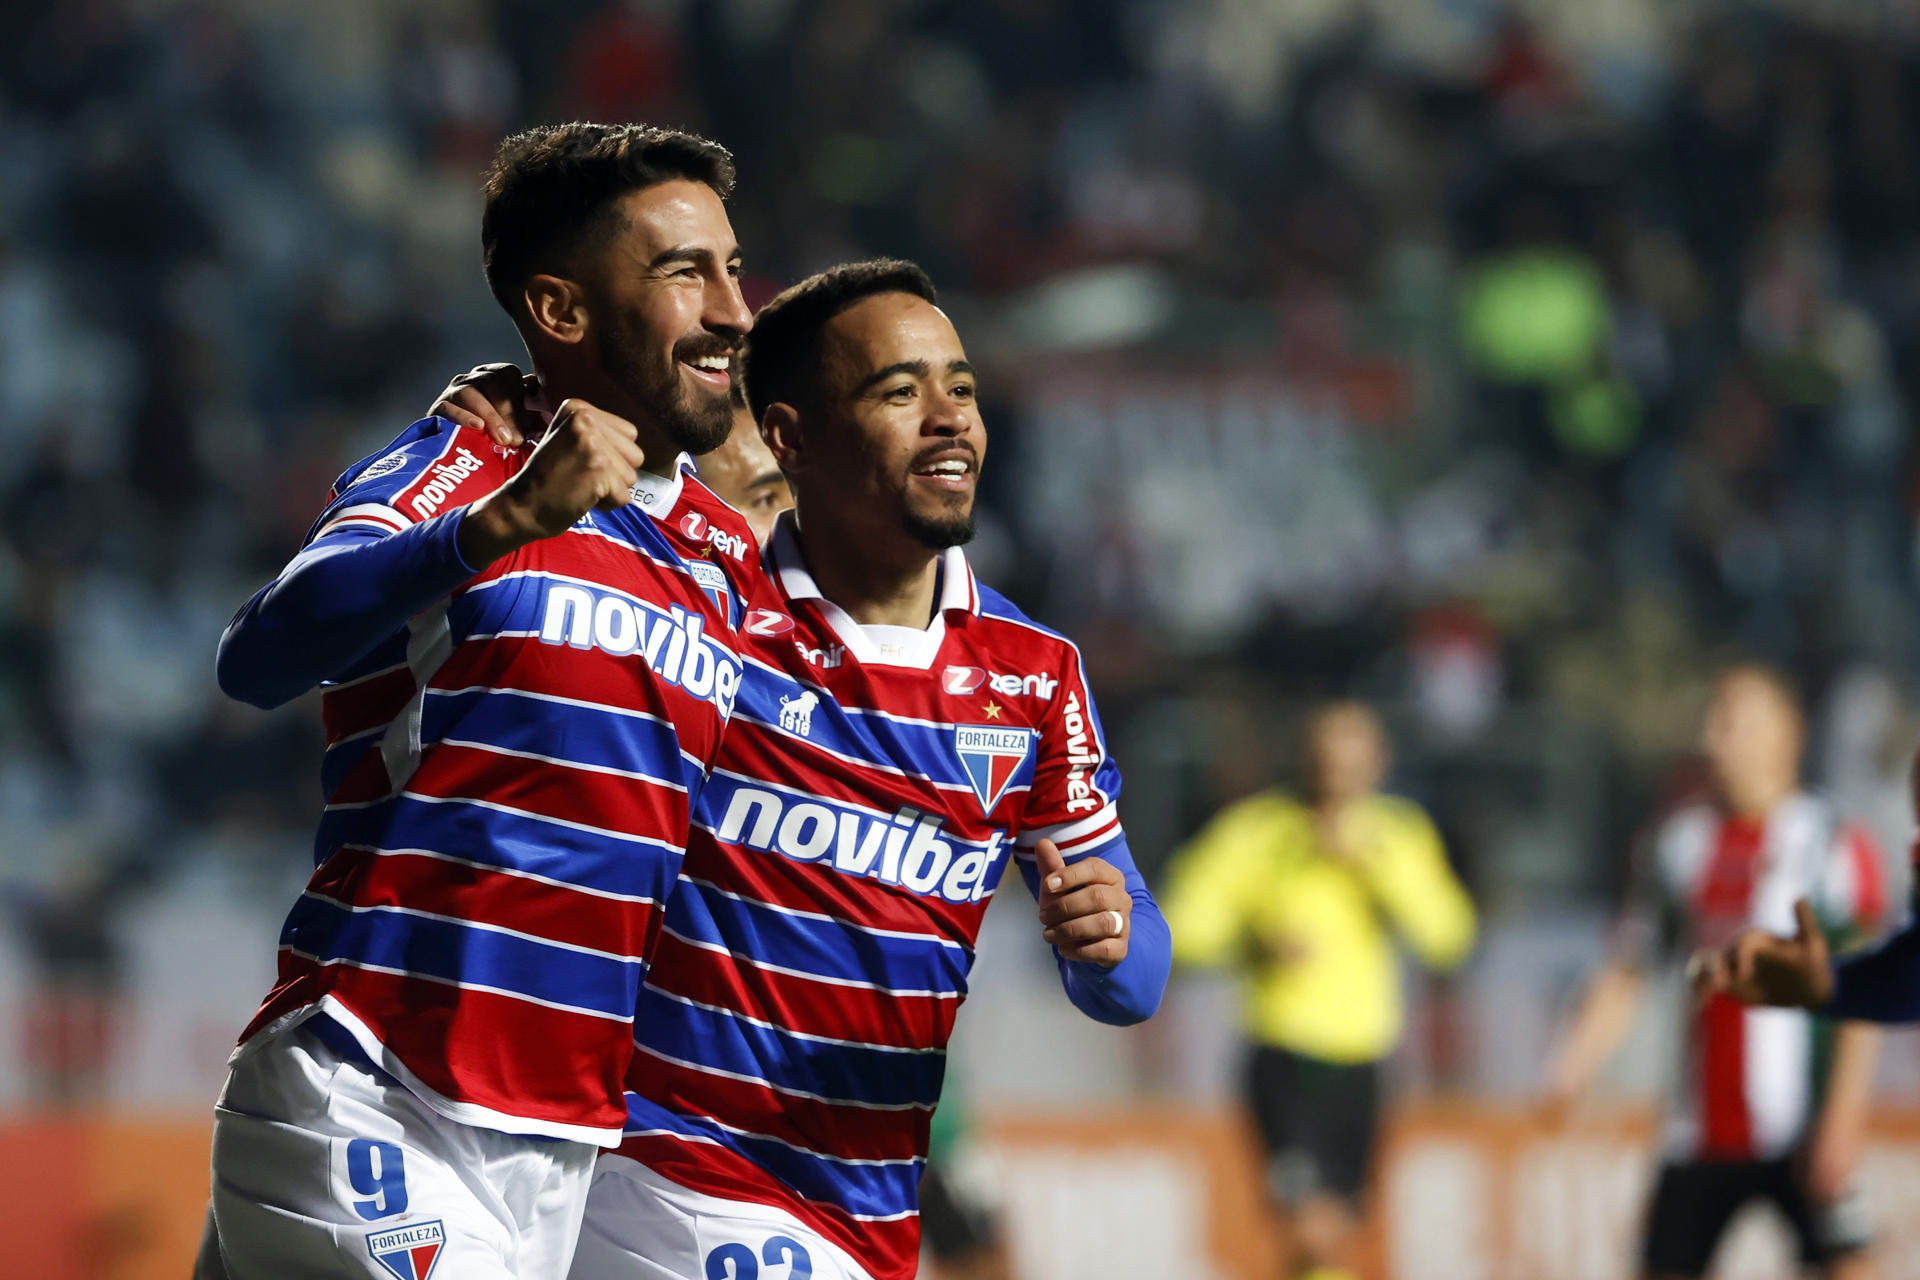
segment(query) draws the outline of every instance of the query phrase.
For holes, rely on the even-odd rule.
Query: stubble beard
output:
[[[608,376],[630,396],[634,403],[657,423],[677,449],[696,456],[710,452],[725,443],[732,430],[733,408],[727,393],[709,394],[685,386],[677,356],[669,353],[664,370],[653,365],[641,354],[648,349],[640,335],[616,317],[610,337],[601,350]]]
[[[975,528],[974,514],[971,503],[964,511],[945,511],[934,514],[924,514],[910,509],[905,512],[903,526],[908,534],[929,549],[939,551],[966,544],[974,538]]]

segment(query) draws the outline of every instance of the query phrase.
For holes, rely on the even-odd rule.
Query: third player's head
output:
[[[1724,800],[1738,812],[1760,817],[1798,787],[1798,768],[1805,734],[1797,695],[1785,677],[1771,668],[1757,664],[1742,664],[1730,668],[1720,675],[1704,721],[1702,745]]]
[[[739,252],[723,202],[735,180],[731,156],[723,147],[692,134],[643,126],[576,123],[535,128],[505,139],[486,177],[482,237],[488,285],[519,328],[537,368],[561,395],[578,395],[627,418],[674,449],[702,453],[724,441],[731,426],[729,362],[752,322],[738,285]]]
[[[1384,779],[1391,759],[1388,741],[1378,716],[1369,706],[1356,701],[1336,701],[1321,706],[1310,717],[1306,726],[1304,760],[1307,787],[1314,803],[1336,807],[1371,793]]]
[[[771,534],[778,514],[794,505],[790,487],[761,436],[749,409],[741,386],[736,382],[733,399],[735,426],[723,445],[699,458],[700,478],[717,495],[741,513],[746,519],[758,542],[764,545]]]
[[[955,328],[939,307],[932,282],[918,266],[894,259],[840,265],[791,287],[761,309],[747,360],[746,390],[768,445],[793,484],[803,523],[828,519],[868,534],[876,551],[893,539],[930,552],[966,542],[972,537],[975,490],[987,439],[975,399],[975,377]]]

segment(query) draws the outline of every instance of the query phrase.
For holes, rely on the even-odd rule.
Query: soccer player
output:
[[[1811,903],[1804,898],[1795,903],[1796,933],[1788,938],[1762,928],[1748,929],[1726,946],[1697,951],[1693,966],[1696,992],[1703,1000],[1721,993],[1746,1003],[1811,1009],[1826,1017],[1885,1023],[1920,1022],[1920,921],[1913,921],[1873,949],[1832,962],[1828,942]],[[1916,813],[1920,813],[1920,754],[1916,756],[1909,778]],[[1920,872],[1920,837],[1916,837],[1910,855]],[[1920,874],[1916,874],[1914,896],[1920,903]]]
[[[217,674],[227,693],[269,707],[323,683],[325,809],[316,841],[317,869],[282,930],[278,982],[242,1038],[215,1115],[213,1200],[200,1275],[553,1278],[568,1267],[597,1148],[619,1140],[638,991],[697,804],[740,687],[743,592],[763,588],[741,520],[683,471],[687,454],[712,449],[730,430],[730,362],[752,321],[737,284],[738,253],[724,205],[734,174],[727,151],[691,134],[642,127],[574,124],[530,131],[504,141],[488,174],[482,235],[488,284],[520,329],[553,417],[539,441],[499,448],[483,433],[430,417],[343,474],[301,553],[235,617],[222,641]]]
[[[1877,1032],[1859,1023],[1828,1024],[1798,1012],[1750,1010],[1721,995],[1694,1010],[1687,1033],[1687,1073],[1667,1116],[1665,1153],[1646,1228],[1643,1273],[1651,1277],[1704,1276],[1721,1237],[1737,1211],[1753,1199],[1768,1199],[1782,1211],[1798,1238],[1802,1264],[1831,1278],[1871,1276],[1870,1231],[1851,1173],[1861,1142],[1876,1053]],[[1578,1097],[1629,1028],[1662,920],[1679,919],[1691,945],[1717,946],[1748,926],[1789,927],[1796,897],[1810,897],[1831,929],[1869,931],[1883,911],[1884,879],[1871,838],[1798,786],[1803,719],[1786,678],[1760,665],[1741,665],[1722,673],[1705,720],[1704,745],[1718,794],[1674,813],[1659,828],[1611,962],[1598,976],[1548,1077],[1552,1102],[1562,1108]]]
[[[1414,803],[1377,792],[1389,765],[1389,743],[1376,714],[1363,704],[1343,701],[1320,707],[1308,720],[1304,753],[1306,797],[1268,791],[1227,807],[1177,854],[1170,869],[1165,911],[1182,964],[1235,967],[1243,977],[1243,1024],[1253,1047],[1248,1073],[1249,1101],[1269,1162],[1269,1189],[1282,1221],[1291,1274],[1327,1280],[1348,1276],[1377,1128],[1381,1063],[1399,1039],[1402,1018],[1396,934],[1430,965],[1450,968],[1466,957],[1476,932],[1473,904],[1453,874],[1433,823]]]
[[[881,261],[840,266],[788,289],[759,314],[745,382],[764,436],[797,498],[766,550],[778,606],[753,611],[742,630],[750,649],[737,714],[696,814],[687,863],[638,1007],[627,1141],[601,1160],[573,1274],[583,1277],[751,1276],[778,1265],[819,1280],[901,1280],[914,1274],[918,1252],[917,1193],[948,1042],[985,906],[1011,859],[1029,883],[1070,1000],[1091,1016],[1118,1025],[1142,1020],[1157,1007],[1169,966],[1167,929],[1129,856],[1115,806],[1119,787],[1075,648],[975,581],[964,554],[986,438],[964,349],[924,273],[908,263]]]

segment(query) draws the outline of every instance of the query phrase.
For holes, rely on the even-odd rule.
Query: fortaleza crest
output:
[[[444,1233],[441,1220],[427,1222],[380,1231],[370,1231],[366,1237],[371,1257],[399,1280],[430,1280],[444,1245]]]
[[[990,726],[957,725],[954,729],[956,751],[985,813],[991,814],[1002,798],[1013,778],[1029,755],[1036,735],[1033,729]]]

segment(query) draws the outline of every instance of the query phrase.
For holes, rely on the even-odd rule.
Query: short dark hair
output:
[[[613,201],[630,192],[677,179],[703,182],[724,199],[734,189],[735,169],[731,153],[719,144],[685,131],[635,124],[614,125],[576,122],[535,127],[503,139],[485,175],[485,202],[481,231],[485,278],[494,296],[517,322],[524,311],[523,285],[535,274],[565,269],[582,249],[617,230]]]
[[[744,379],[749,406],[756,419],[763,419],[771,403],[810,404],[814,401],[824,329],[831,320],[865,298],[888,293],[908,293],[937,306],[937,291],[927,273],[915,263],[898,259],[874,259],[834,266],[784,290],[758,312],[745,354]]]

